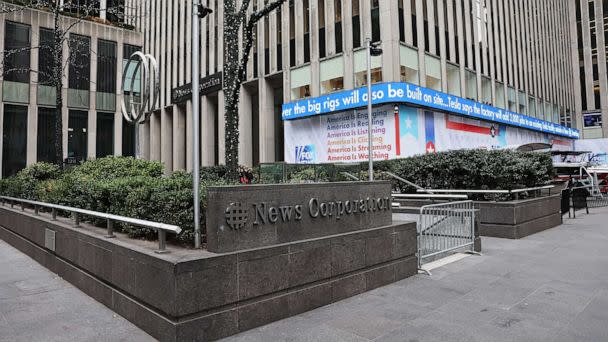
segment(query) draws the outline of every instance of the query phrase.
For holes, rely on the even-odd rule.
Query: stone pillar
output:
[[[253,146],[252,107],[251,94],[243,85],[241,88],[241,98],[239,104],[239,143],[238,147],[239,153],[239,164],[250,166],[253,164]]]
[[[95,159],[96,155],[97,115],[96,109],[97,79],[97,59],[98,41],[97,37],[91,37],[91,47],[90,66],[91,64],[90,73],[90,89],[89,93],[90,97],[90,104],[88,112],[87,139],[87,159]]]
[[[182,170],[186,170],[186,114],[183,107],[177,105],[173,105],[173,123],[172,127],[173,131],[173,146],[172,144],[173,152],[173,171]]]
[[[39,78],[37,73],[30,73],[31,80],[29,88],[29,101],[27,127],[27,141],[26,164],[29,165],[34,164],[37,160],[38,113],[37,98],[38,80]],[[39,49],[32,49],[30,52],[30,63],[32,69],[37,69],[39,60]],[[39,46],[39,34],[31,34],[31,42],[32,46]],[[39,32],[39,20],[32,20],[32,32]],[[2,36],[0,39],[5,39]]]
[[[150,160],[159,161],[161,160],[161,122],[160,113],[157,111],[152,114],[150,120],[150,129],[149,133],[150,149]]]
[[[201,134],[201,162],[202,166],[212,166],[216,164],[215,157],[215,127],[216,123],[215,116],[216,110],[209,96],[203,96],[201,99],[201,128],[200,126]]]
[[[160,111],[160,150],[161,160],[164,165],[165,174],[168,175],[173,171],[173,114],[170,107],[169,108],[165,108]]]
[[[259,161],[261,163],[272,162],[276,161],[275,148],[275,121],[276,119],[274,113],[274,92],[268,80],[261,78],[259,82]]]
[[[101,0],[99,1],[100,9],[100,18],[105,20],[107,17],[107,0]]]
[[[218,164],[225,164],[225,107],[224,109],[225,103],[225,99],[223,91],[219,91],[218,94],[218,144]]]

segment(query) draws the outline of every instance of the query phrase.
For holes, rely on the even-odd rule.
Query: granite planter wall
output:
[[[562,224],[561,205],[561,195],[557,194],[549,196],[505,202],[477,202],[476,205],[480,210],[480,235],[485,236],[514,239],[519,239]]]
[[[155,254],[155,242],[135,241],[118,234],[118,238],[110,239],[104,238],[104,230],[84,224],[75,228],[70,220],[61,218],[54,222],[46,215],[38,216],[29,211],[0,206],[0,238],[6,241],[161,341],[211,341],[294,315],[403,279],[416,273],[416,223],[391,223],[369,229],[364,229],[252,249],[225,253],[214,253],[171,246],[168,254]],[[55,234],[54,247],[44,243],[49,231]]]
[[[541,197],[527,199],[502,202],[475,202],[475,206],[478,210],[477,216],[479,235],[484,236],[504,238],[517,239],[548,229],[555,227],[562,224],[561,207],[561,194],[554,194]],[[415,214],[419,214],[419,208],[424,205],[433,204],[429,201],[419,200],[398,200],[403,208],[393,210],[396,212]]]

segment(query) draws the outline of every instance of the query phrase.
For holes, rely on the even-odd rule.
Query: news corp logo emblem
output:
[[[304,146],[297,146],[295,150],[295,154],[296,162],[299,163],[314,163],[315,161],[315,150],[314,145],[308,145]]]

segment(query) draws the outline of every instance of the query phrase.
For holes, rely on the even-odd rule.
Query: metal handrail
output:
[[[178,226],[138,219],[112,214],[104,213],[83,209],[48,203],[35,201],[4,196],[0,196],[0,203],[9,202],[12,208],[15,202],[20,203],[22,211],[25,210],[25,203],[34,206],[35,215],[39,215],[39,208],[42,207],[52,209],[52,220],[56,220],[58,210],[72,213],[76,228],[80,226],[80,215],[99,218],[107,220],[107,233],[106,238],[114,238],[113,226],[114,222],[121,222],[136,226],[150,228],[158,232],[159,246],[157,253],[167,253],[166,246],[166,232],[177,234],[181,233],[182,229]]]
[[[394,198],[413,199],[464,199],[468,199],[468,195],[452,195],[430,194],[392,194],[393,199]]]
[[[360,181],[360,179],[352,174],[348,172],[344,172],[346,171],[340,173],[342,174],[342,175],[354,181]]]
[[[387,171],[383,171],[381,172],[399,181],[409,185],[417,189],[418,192],[423,192],[431,194],[433,194],[433,192],[429,190],[427,190],[422,187],[403,178],[398,176],[393,173]]]
[[[462,189],[435,189],[421,190],[417,190],[418,193],[426,192],[429,191],[435,193],[449,193],[460,194],[464,193],[479,194],[514,194],[523,192],[543,190],[551,189],[555,187],[554,185],[548,185],[546,186],[536,187],[530,188],[510,190],[484,190]]]

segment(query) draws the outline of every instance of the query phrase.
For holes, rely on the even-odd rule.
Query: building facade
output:
[[[115,11],[106,10],[106,1],[101,1],[93,17],[73,25],[78,12],[62,16],[61,25],[66,28],[72,25],[63,48],[63,57],[65,61],[63,99],[63,156],[78,161],[110,155],[133,155],[133,129],[124,121],[119,108],[121,81],[124,62],[132,52],[141,49],[142,35],[133,28],[142,14],[127,6],[120,9],[128,9],[124,16]],[[52,43],[54,22],[52,13],[42,9],[25,9],[9,13],[0,14],[0,48],[3,60],[0,78],[0,127],[2,134],[0,150],[1,176],[8,177],[26,166],[39,161],[54,161],[55,88],[49,85],[48,79],[52,60],[50,49],[40,48]],[[69,53],[76,54],[73,63],[68,63]]]
[[[344,159],[344,146],[338,146],[345,134],[356,134],[345,127],[363,120],[363,91],[352,93],[367,83],[366,38],[380,42],[383,54],[372,59],[372,81],[374,85],[374,106],[384,117],[374,116],[374,143],[401,153],[379,153],[378,159],[401,157],[417,153],[463,147],[503,148],[514,144],[541,141],[568,145],[577,135],[576,104],[571,48],[570,0],[289,0],[258,23],[253,51],[247,66],[247,78],[241,89],[239,159],[245,165],[279,161],[298,162],[354,161],[364,159],[364,153],[353,159]],[[92,22],[80,24],[74,33],[90,38],[90,82],[66,82],[65,128],[64,149],[66,156],[93,158],[107,154],[132,155],[132,138],[120,114],[122,68],[111,68],[110,86],[100,92],[100,61],[108,41],[115,43],[115,60],[123,62],[137,47],[157,58],[160,68],[161,94],[157,109],[147,123],[138,127],[142,157],[165,163],[167,172],[192,168],[192,102],[188,90],[191,84],[191,40],[192,1],[151,0],[147,1],[129,0],[124,7],[138,18],[129,23],[137,28],[132,31]],[[4,173],[45,158],[41,154],[45,147],[41,114],[50,103],[49,94],[32,73],[27,79],[1,78],[4,141],[2,161],[13,165]],[[223,1],[203,0],[214,12],[201,21],[201,162],[204,166],[224,163],[224,95],[222,89],[222,73],[224,61],[223,30]],[[16,30],[12,25],[19,24],[25,41],[8,43],[35,45],[36,33],[51,22],[48,13],[33,10],[0,16],[5,35]],[[390,89],[402,94],[389,100],[376,98]],[[269,1],[252,0],[247,13],[257,10]],[[36,66],[41,60],[33,49],[26,59]],[[313,147],[321,133],[326,137],[338,137]],[[350,106],[336,106],[354,96],[362,96]],[[357,143],[365,145],[364,130],[358,130]],[[311,106],[298,115],[288,115],[289,111]],[[420,132],[410,132],[413,119]],[[14,152],[11,146],[22,146]],[[0,44],[8,44],[5,36]]]
[[[608,0],[576,0],[569,3],[572,20],[570,29],[574,38],[572,44],[574,69],[576,109],[580,122],[582,138],[587,139],[608,138],[608,79],[607,49],[608,37]]]
[[[366,85],[366,65],[365,38],[380,41],[384,54],[372,59],[372,81],[380,87],[393,83],[418,87],[425,94],[432,91],[439,95],[505,114],[519,114],[540,126],[553,124],[562,127],[577,127],[575,116],[576,103],[574,89],[569,16],[569,0],[394,0],[291,0],[258,23],[254,48],[247,67],[247,81],[243,84],[240,108],[240,162],[248,165],[285,160],[290,161],[293,147],[285,143],[301,129],[292,127],[306,123],[292,121],[282,113],[294,106],[321,102],[329,97],[339,100],[349,96],[348,91]],[[189,48],[191,37],[191,1],[152,0],[145,3],[144,11],[151,14],[143,24],[144,50],[159,58],[162,71],[160,109],[142,129],[143,154],[147,158],[163,161],[170,169],[191,169],[191,101],[171,91],[191,83],[191,56]],[[223,3],[218,0],[203,1],[214,12],[201,21],[201,64],[203,91],[201,102],[201,159],[204,166],[222,163],[224,158],[224,96],[222,90],[214,87],[205,88],[204,84],[216,84],[221,75],[223,63]],[[415,106],[419,111],[430,110],[446,114],[452,113],[405,98],[390,102],[389,112],[398,106]],[[492,120],[461,121],[460,125],[479,126],[484,131],[501,130],[502,120]],[[256,10],[268,1],[252,0],[248,13]],[[337,110],[324,110],[322,114],[335,114]],[[544,141],[554,136],[545,134]]]

